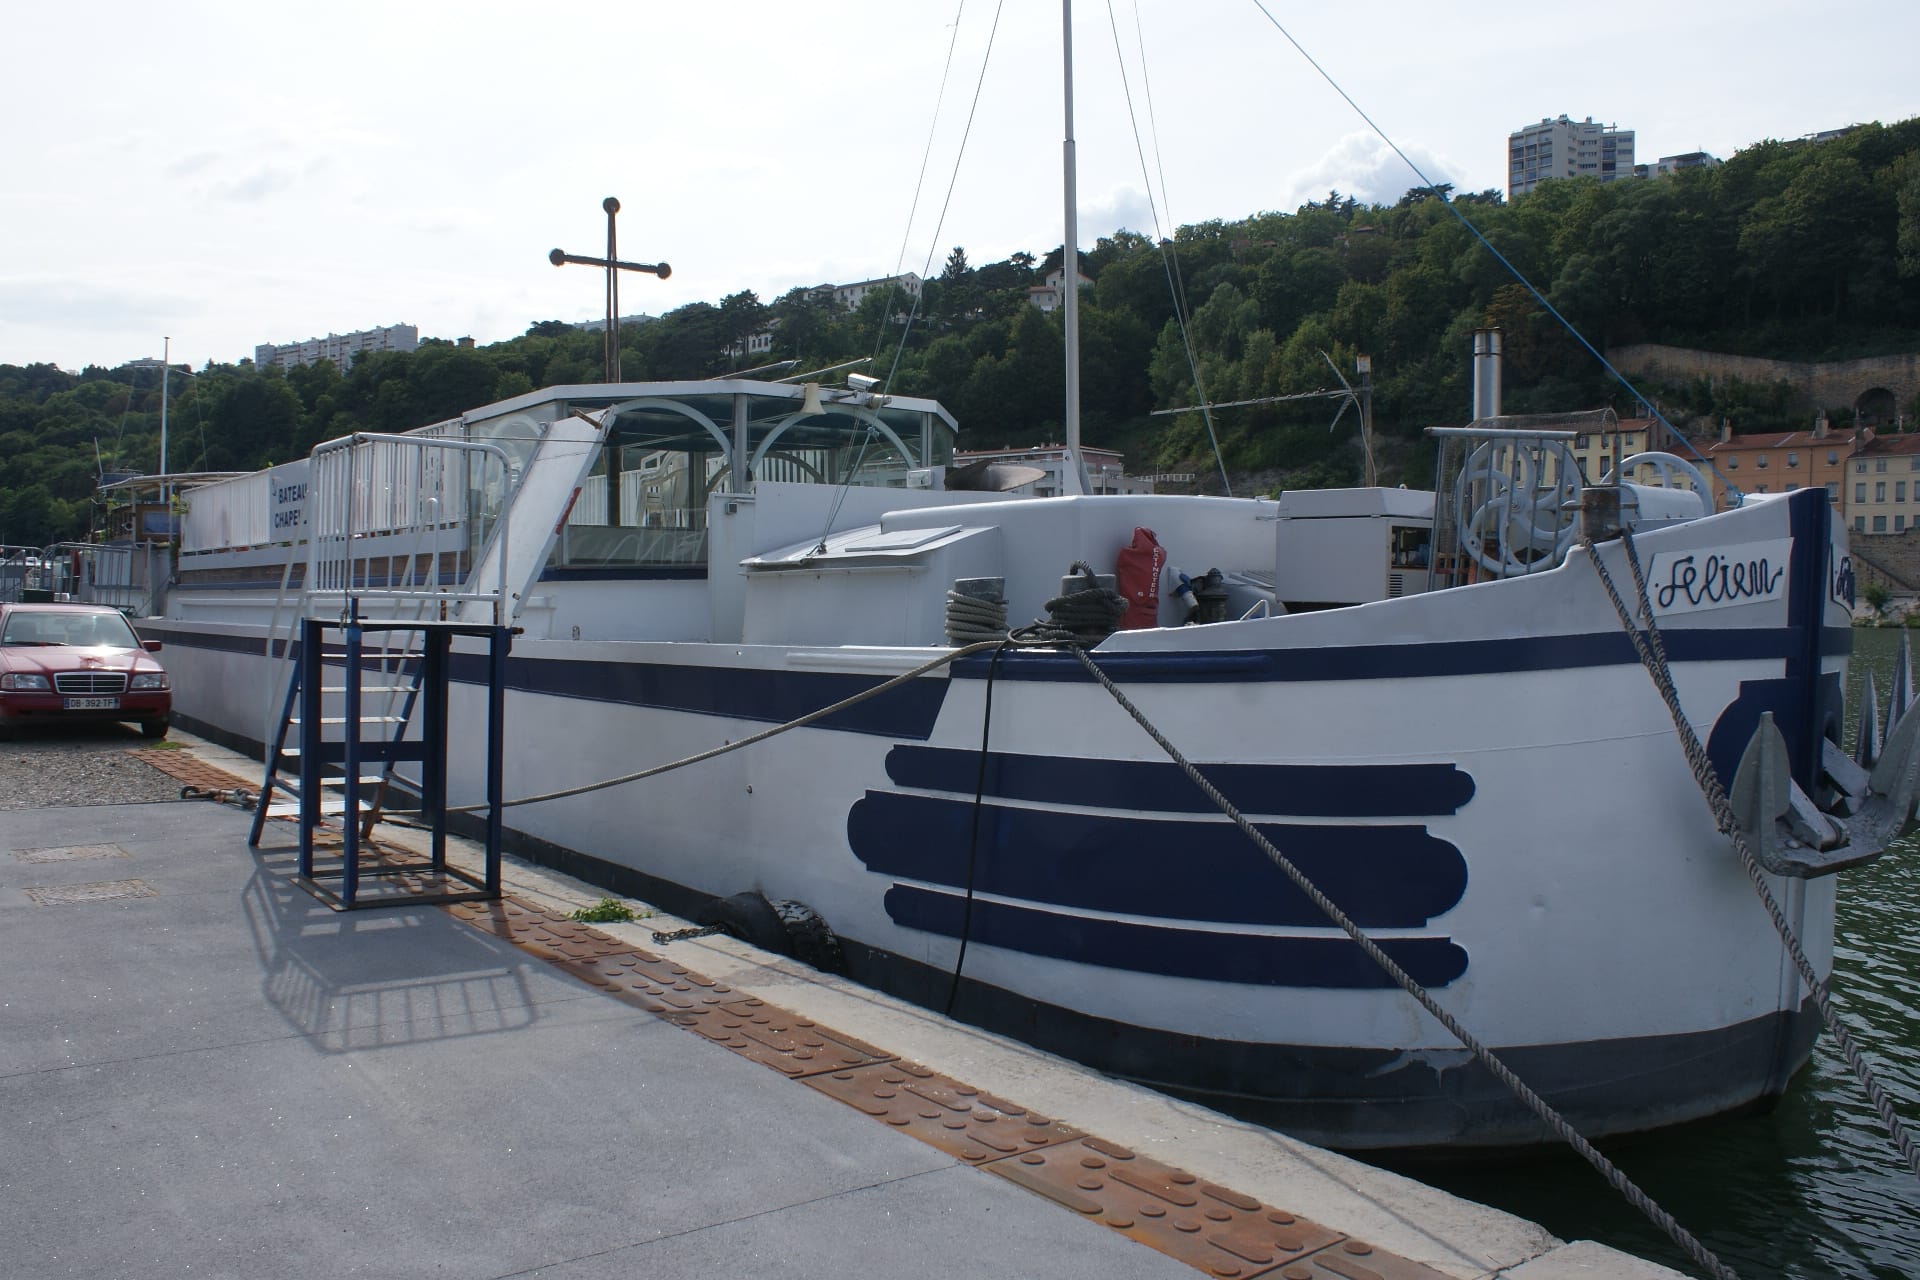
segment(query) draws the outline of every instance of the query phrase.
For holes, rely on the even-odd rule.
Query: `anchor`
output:
[[[1831,798],[1822,806],[1791,777],[1788,747],[1770,712],[1763,713],[1735,772],[1730,797],[1733,810],[1760,864],[1772,873],[1797,878],[1814,878],[1870,862],[1916,825],[1916,803],[1920,801],[1920,711],[1915,708],[1908,641],[1903,632],[1886,735],[1881,738],[1876,691],[1870,673],[1866,681],[1855,751],[1851,756],[1831,740],[1822,742],[1819,788]]]

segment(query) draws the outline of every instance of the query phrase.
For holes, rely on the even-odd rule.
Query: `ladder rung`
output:
[[[320,786],[324,788],[343,788],[347,780],[344,776],[335,775],[323,777],[318,780]],[[360,785],[364,787],[377,786],[388,780],[381,773],[362,775],[359,779]],[[273,785],[295,795],[299,794],[297,782],[290,779],[282,779],[276,776],[273,780]],[[391,782],[405,786],[397,777]]]

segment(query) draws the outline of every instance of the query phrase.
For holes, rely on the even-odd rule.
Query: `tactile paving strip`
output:
[[[974,1163],[984,1163],[1082,1137],[1080,1130],[981,1091],[915,1063],[895,1061],[810,1075],[803,1080],[810,1087],[832,1096],[953,1156]]]
[[[843,1033],[826,1028],[786,1010],[751,997],[736,996],[723,1003],[702,1008],[674,1019],[705,1037],[791,1077],[805,1078],[820,1073],[892,1060],[893,1055]]]
[[[1227,1279],[1277,1275],[1288,1280],[1326,1280],[1334,1275],[1353,1280],[1447,1280],[1443,1273],[1386,1253],[1331,1229],[1100,1139],[1088,1138],[984,1164],[987,1169],[1210,1274]]]
[[[257,789],[258,779],[246,779],[199,760],[191,752],[179,749],[131,748],[127,754],[175,778],[184,784],[210,790]]]
[[[1082,1132],[746,994],[563,915],[507,897],[498,901],[449,904],[444,908],[466,922],[540,956],[592,986],[805,1083],[976,1167],[984,1168],[1117,1230],[1181,1262],[1227,1280],[1450,1280],[1442,1273]]]

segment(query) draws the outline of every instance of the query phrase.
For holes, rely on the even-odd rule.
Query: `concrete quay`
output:
[[[249,813],[200,800],[0,811],[0,1195],[0,1277],[681,1276],[756,1268],[784,1274],[933,1271],[944,1277],[1075,1276],[1573,1280],[1675,1277],[1678,1273],[1590,1242],[1564,1243],[1528,1222],[943,1019],[723,936],[655,943],[674,918],[577,927],[565,915],[602,897],[598,889],[509,858],[502,907],[400,905],[336,914],[292,879],[294,827],[274,821],[260,850],[247,848]],[[165,767],[256,785],[258,765],[182,734]],[[418,846],[421,833],[382,827],[383,843]]]

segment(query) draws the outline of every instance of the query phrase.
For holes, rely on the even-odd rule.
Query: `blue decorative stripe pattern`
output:
[[[1136,809],[1146,798],[1157,812],[1215,813],[1215,806],[1173,763],[1161,761],[1089,760],[990,751],[982,779],[977,751],[902,745],[888,754],[887,771],[892,782],[904,788],[972,794],[978,781],[988,796],[1033,803],[1071,804],[1095,808]],[[1391,817],[1454,814],[1473,797],[1473,778],[1451,764],[1311,765],[1211,763],[1198,765],[1203,775],[1245,814],[1309,817]]]
[[[885,680],[875,676],[828,672],[753,669],[608,661],[542,661],[510,656],[507,662],[506,685],[514,691],[775,724],[783,724],[873,688]],[[914,741],[927,740],[949,689],[947,679],[920,678],[817,722],[821,728]],[[484,684],[486,656],[454,652],[449,665],[455,680]]]
[[[1217,982],[1308,988],[1375,989],[1392,987],[1392,980],[1346,937],[1306,937],[1217,932],[1074,915],[976,899],[970,909],[961,895],[896,884],[885,896],[888,914],[902,926],[958,937],[965,921],[974,942],[1020,952],[1126,970]],[[1467,953],[1448,938],[1391,938],[1379,940],[1382,949],[1424,986],[1440,989],[1466,972]]]
[[[1451,642],[1157,653],[1091,653],[1104,672],[1121,684],[1275,683],[1432,678],[1638,665],[1638,657],[1625,633],[1616,632]],[[1802,654],[1803,632],[1785,628],[1737,629],[1665,627],[1661,630],[1668,656],[1673,663],[1792,659]],[[1070,653],[1013,649],[1001,656],[994,679],[1051,682],[1092,682],[1092,678]],[[1823,628],[1818,641],[1821,652],[1832,655],[1850,653],[1851,633],[1845,628]],[[991,654],[980,654],[953,664],[955,678],[986,679]]]
[[[1330,927],[1327,918],[1231,822],[1140,818],[982,805],[975,853],[972,800],[870,792],[849,813],[850,847],[870,871],[896,878],[974,890],[976,894],[1025,900],[1041,907],[1225,924]],[[1258,824],[1262,833],[1363,928],[1418,928],[1457,905],[1466,890],[1467,866],[1458,849],[1417,826],[1329,826]]]

